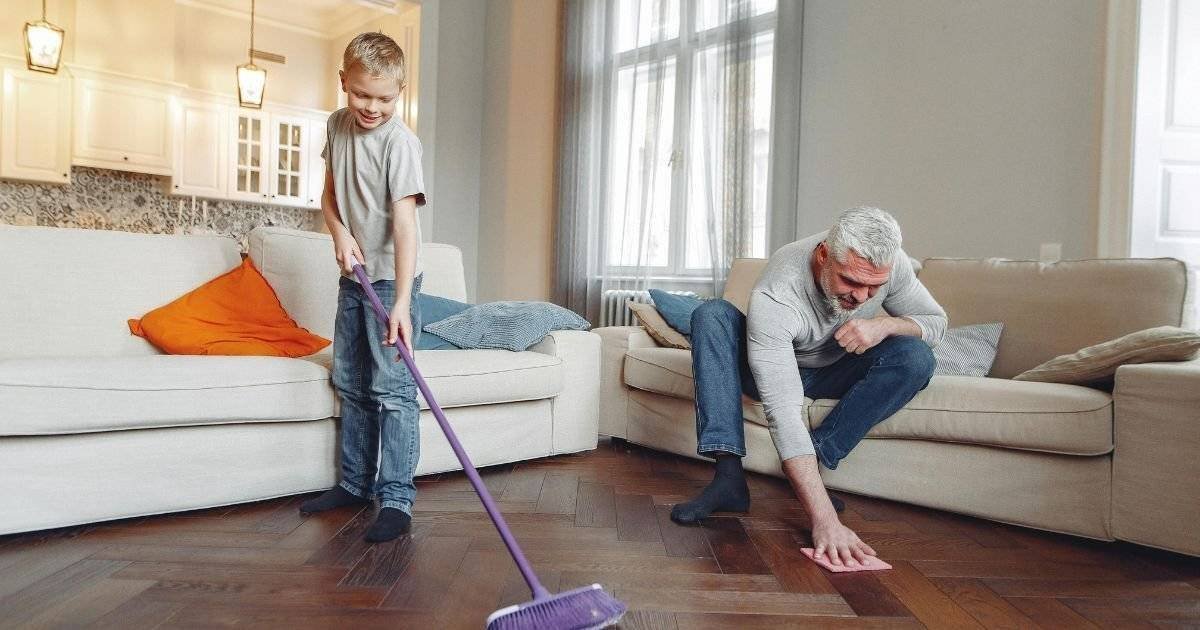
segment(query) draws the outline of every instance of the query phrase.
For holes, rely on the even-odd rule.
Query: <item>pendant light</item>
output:
[[[27,22],[24,27],[24,36],[26,47],[26,56],[28,69],[52,74],[56,74],[59,68],[65,33],[63,29],[51,23],[46,20],[46,0],[42,0],[42,19],[36,22]]]
[[[249,108],[258,109],[262,108],[266,79],[266,71],[253,63],[255,0],[251,0],[250,39],[250,48],[249,59],[247,63],[237,66],[237,74],[239,106]]]

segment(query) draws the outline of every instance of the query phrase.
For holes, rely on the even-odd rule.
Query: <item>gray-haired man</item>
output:
[[[751,294],[748,317],[724,300],[712,300],[697,308],[692,317],[693,368],[696,382],[698,453],[716,459],[716,477],[695,500],[674,506],[671,517],[678,522],[693,523],[715,511],[747,511],[750,499],[740,459],[745,453],[741,401],[743,394],[762,402],[785,473],[812,519],[814,546],[835,564],[859,562],[876,553],[841,522],[819,475],[818,462],[833,470],[873,426],[890,417],[928,384],[935,367],[931,347],[941,340],[947,325],[947,315],[918,280],[902,248],[900,228],[893,217],[878,208],[859,207],[842,212],[830,230],[787,245],[773,255]],[[821,425],[809,433],[805,420],[805,398],[835,398],[840,400]]]

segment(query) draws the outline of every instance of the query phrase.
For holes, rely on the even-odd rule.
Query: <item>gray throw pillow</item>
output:
[[[424,326],[422,330],[436,335],[461,348],[481,349],[488,348],[523,351],[536,344],[553,330],[587,330],[591,325],[576,313],[556,305],[543,302],[507,301],[490,303],[474,306],[440,321]]]
[[[933,348],[936,364],[934,375],[954,375],[984,377],[988,374],[996,357],[998,344],[1003,328],[1003,323],[986,323],[952,328],[948,329],[942,341]]]

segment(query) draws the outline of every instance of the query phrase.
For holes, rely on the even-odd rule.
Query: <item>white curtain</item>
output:
[[[568,0],[564,44],[564,91],[562,97],[556,299],[597,323],[603,294],[614,289],[684,288],[720,296],[729,266],[739,256],[762,257],[794,238],[796,152],[798,121],[800,3],[794,0],[609,0]],[[772,159],[777,155],[791,161],[789,166]]]

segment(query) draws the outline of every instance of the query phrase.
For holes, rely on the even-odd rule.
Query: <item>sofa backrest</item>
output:
[[[948,313],[951,327],[999,321],[1005,325],[990,377],[1009,378],[1061,354],[1072,353],[1084,347],[1150,327],[1182,324],[1186,287],[1186,266],[1176,259],[1119,259],[1049,262],[990,259],[954,259],[934,258],[926,260],[919,278]]]
[[[150,355],[158,352],[151,344],[131,334],[126,322],[171,301],[199,285],[237,266],[241,261],[236,241],[219,236],[183,236],[144,234],[102,230],[0,225],[0,358]]]
[[[932,258],[917,264],[920,279],[948,314],[950,327],[1001,321],[1005,326],[990,376],[1007,379],[1059,355],[1146,328],[1167,325],[1180,326],[1184,315],[1187,279],[1185,265],[1176,259],[1119,259],[1068,261],[1047,264],[1034,261]],[[746,312],[750,292],[766,265],[766,259],[736,259],[732,265],[723,297]]]
[[[333,252],[332,237],[326,234],[274,227],[258,227],[249,234],[249,256],[276,292],[284,308],[298,324],[316,334],[332,340],[339,275]],[[451,245],[424,242],[421,249],[424,272],[422,292],[459,301],[466,300],[465,278],[461,250]]]

